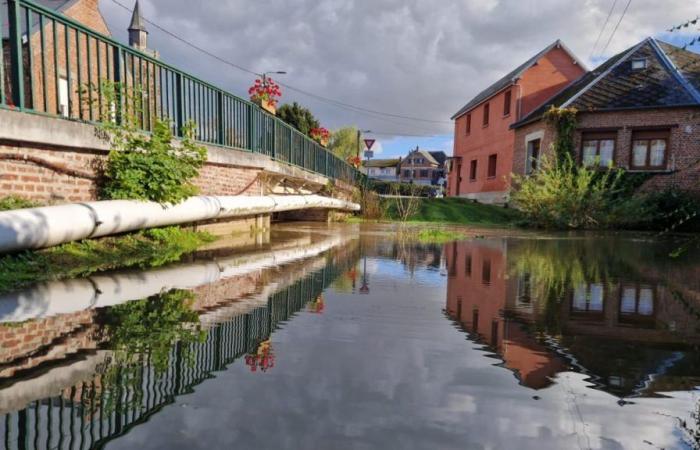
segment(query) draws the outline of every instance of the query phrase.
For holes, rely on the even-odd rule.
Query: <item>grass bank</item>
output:
[[[451,198],[425,199],[420,199],[416,213],[410,217],[409,222],[429,222],[445,224],[454,224],[483,227],[498,227],[505,228],[514,227],[521,219],[520,214],[514,210],[498,206],[475,203],[467,199],[450,197]],[[396,209],[390,204],[386,209],[389,220],[398,220]]]
[[[23,252],[19,254],[0,257],[0,292],[8,291],[24,287],[32,283],[84,276],[113,269],[136,267],[141,268],[156,267],[180,260],[183,255],[193,252],[206,243],[212,242],[215,238],[207,233],[192,231],[175,227],[147,230],[127,235],[69,243],[43,250]]]

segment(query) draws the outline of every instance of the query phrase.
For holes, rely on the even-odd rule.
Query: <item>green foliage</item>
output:
[[[646,211],[640,210],[643,206],[638,200],[621,195],[620,180],[623,172],[618,170],[599,171],[593,168],[578,167],[571,157],[567,155],[563,162],[557,163],[545,156],[541,161],[540,169],[528,177],[514,175],[513,180],[515,187],[511,197],[514,203],[523,214],[527,224],[538,227],[560,229],[581,229],[602,228],[614,226],[623,226],[635,215],[629,215],[635,212],[639,216],[645,215]]]
[[[110,348],[115,351],[115,358],[122,369],[133,363],[138,364],[138,357],[146,354],[150,355],[151,363],[158,374],[167,370],[171,348],[177,341],[185,349],[190,344],[203,341],[205,334],[200,328],[198,315],[193,309],[194,293],[178,289],[144,299],[121,304],[106,310],[105,317]]]
[[[291,104],[283,104],[276,112],[277,117],[292,126],[305,135],[309,135],[310,130],[320,127],[320,123],[309,109],[300,105],[296,101]]]
[[[31,208],[41,206],[40,203],[15,196],[8,196],[0,199],[0,211],[6,211],[18,209]]]
[[[328,147],[330,151],[343,160],[348,160],[348,158],[355,157],[357,153],[358,147],[357,133],[358,129],[355,127],[344,127],[332,132]]]
[[[111,150],[103,168],[102,197],[108,199],[126,199],[152,201],[163,203],[178,203],[198,192],[197,187],[190,182],[197,176],[207,157],[206,148],[195,143],[195,124],[190,122],[183,127],[179,145],[175,144],[170,122],[156,118],[152,119],[152,132],[150,136],[140,132],[144,125],[141,104],[145,95],[134,89],[128,89],[118,83],[104,81],[102,87],[105,99],[105,108],[102,112],[102,129],[110,138]],[[120,122],[115,119],[115,114],[110,105],[122,103]]]
[[[547,123],[554,127],[556,136],[553,145],[553,149],[559,164],[565,164],[568,158],[573,158],[575,153],[574,144],[574,136],[576,125],[576,120],[577,110],[574,108],[557,108],[552,106],[544,115],[544,118]]]
[[[430,228],[426,229],[421,229],[418,233],[418,241],[425,244],[443,244],[464,239],[467,236],[462,232],[451,230],[447,230],[439,228]]]
[[[16,289],[38,282],[85,276],[98,272],[120,268],[137,267],[141,268],[156,267],[180,260],[183,255],[194,251],[203,244],[210,242],[214,239],[210,234],[185,230],[177,227],[148,230],[124,236],[68,243],[42,251],[29,251],[0,258],[0,292]]]
[[[428,197],[439,188],[435,186],[419,185],[415,184],[391,182],[369,179],[369,188],[376,193],[383,195],[390,195],[394,194],[405,195],[414,195],[422,197]]]
[[[448,197],[450,198],[420,199],[417,211],[409,220],[416,222],[427,222],[446,223],[486,227],[512,227],[521,217],[517,211],[493,205],[480,204],[463,198]],[[386,209],[388,218],[396,219],[396,211],[392,201],[388,198]]]

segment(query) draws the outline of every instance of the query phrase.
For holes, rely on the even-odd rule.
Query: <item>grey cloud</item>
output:
[[[583,60],[588,58],[611,3],[606,0],[565,1],[561,0],[353,0],[259,0],[255,1],[235,0],[142,0],[142,9],[147,17],[221,56],[256,71],[284,69],[290,72],[281,81],[305,90],[371,109],[445,121],[474,94],[559,37]],[[661,32],[670,26],[698,14],[696,6],[684,0],[665,1],[660,15],[658,1],[636,0],[632,4],[609,49],[608,54],[622,50],[648,35]],[[151,28],[151,46],[160,51],[163,59],[244,97],[252,77],[197,52]],[[353,123],[364,128],[410,134],[451,133],[452,125],[412,122],[394,118],[379,118],[337,108],[287,90],[282,101],[298,101],[310,107],[329,128]],[[101,0],[101,7],[116,37],[123,40],[129,15],[110,0]],[[624,1],[617,8],[607,32],[616,21]]]

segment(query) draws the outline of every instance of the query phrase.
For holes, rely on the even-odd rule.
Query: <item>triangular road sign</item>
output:
[[[372,147],[376,141],[375,139],[364,139],[364,142],[366,146],[367,150],[371,150]]]

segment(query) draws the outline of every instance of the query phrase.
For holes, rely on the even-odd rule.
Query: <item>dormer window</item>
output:
[[[641,70],[646,68],[647,66],[647,60],[642,58],[643,59],[635,59],[631,61],[631,66],[632,70]]]

